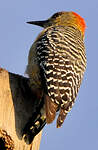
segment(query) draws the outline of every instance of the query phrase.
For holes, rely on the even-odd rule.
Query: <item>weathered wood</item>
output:
[[[0,69],[0,144],[6,147],[5,150],[7,149],[10,150],[38,150],[39,148],[41,137],[41,132],[35,137],[33,142],[29,145],[25,143],[22,137],[22,131],[25,125],[28,121],[31,116],[32,116],[34,104],[34,98],[31,92],[30,92],[27,82],[28,84],[28,79],[21,76],[10,73],[3,69]]]

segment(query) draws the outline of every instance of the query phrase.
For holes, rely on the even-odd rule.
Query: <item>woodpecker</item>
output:
[[[59,114],[57,120],[57,128],[62,126],[67,114],[71,109],[76,99],[77,94],[79,90],[83,77],[86,67],[86,54],[85,50],[84,41],[85,27],[86,27],[84,19],[81,16],[74,12],[67,12],[61,11],[63,12],[58,12],[53,15],[53,16],[46,20],[40,21],[31,21],[26,23],[37,25],[43,27],[44,29],[38,36],[32,46],[31,46],[28,58],[28,64],[26,69],[26,73],[27,73],[30,79],[30,85],[32,89],[32,90],[36,92],[36,94],[41,93],[41,97],[43,97],[43,106],[40,110],[41,116],[44,116],[44,119],[46,119],[46,123],[48,124],[53,122],[55,118],[57,112],[59,112]]]

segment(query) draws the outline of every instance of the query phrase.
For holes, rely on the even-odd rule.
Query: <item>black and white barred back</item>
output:
[[[73,105],[77,95],[83,76],[86,66],[86,57],[84,43],[83,38],[80,31],[78,29],[71,27],[56,26],[54,27],[50,27],[42,33],[39,37],[36,42],[36,47],[37,57],[40,69],[40,73],[43,85],[43,88],[45,92],[49,97],[51,102],[55,103],[57,106],[55,111],[60,110],[60,113],[57,122],[57,127],[60,127],[64,121],[65,118],[67,114],[71,109]]]

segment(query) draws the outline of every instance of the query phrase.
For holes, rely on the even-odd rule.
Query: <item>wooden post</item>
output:
[[[29,145],[25,143],[22,137],[22,131],[25,125],[28,121],[31,116],[32,116],[34,104],[34,99],[27,86],[28,79],[21,76],[10,73],[3,69],[0,69],[0,149],[9,150],[39,150],[40,143],[41,137],[41,132],[35,137],[33,142]]]

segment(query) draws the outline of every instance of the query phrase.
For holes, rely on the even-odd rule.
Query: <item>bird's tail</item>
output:
[[[52,123],[55,118],[58,106],[57,107],[57,103],[56,105],[55,103],[51,101],[50,97],[47,95],[45,97],[45,107],[46,111],[45,109],[46,115],[46,120],[47,124]]]
[[[64,109],[61,108],[60,111],[57,121],[57,128],[61,127],[66,117],[67,113]]]

